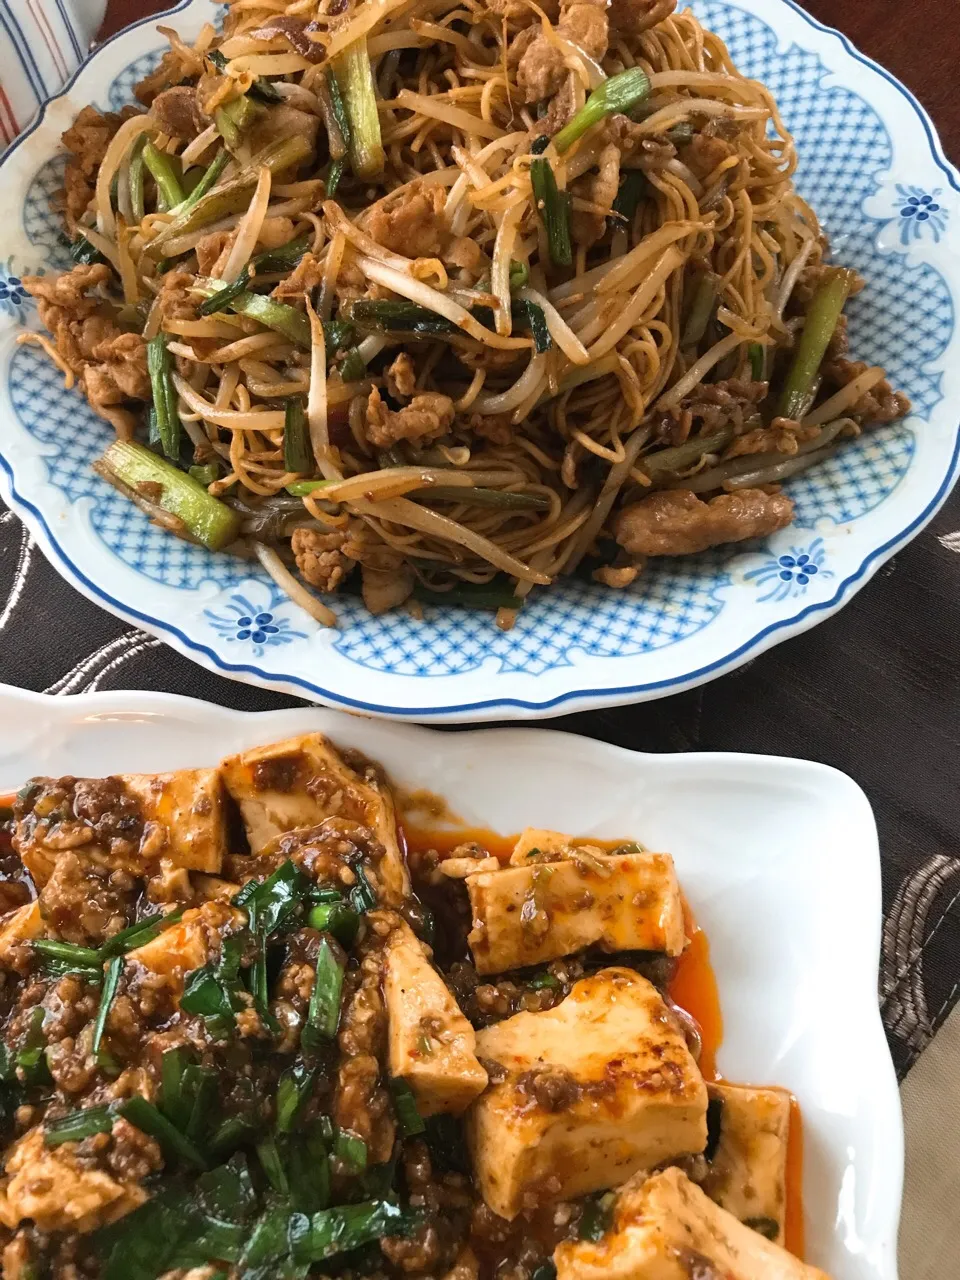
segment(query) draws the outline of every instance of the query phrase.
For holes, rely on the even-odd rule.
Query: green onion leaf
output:
[[[257,1155],[264,1173],[271,1187],[279,1193],[286,1195],[289,1190],[289,1183],[277,1143],[275,1138],[271,1136],[262,1140],[256,1147]]]
[[[333,64],[334,77],[341,95],[349,127],[349,155],[352,170],[359,179],[366,180],[376,177],[384,167],[385,155],[382,143],[375,87],[366,37],[362,36],[335,58]]]
[[[334,1140],[333,1154],[340,1163],[343,1172],[348,1175],[358,1175],[366,1170],[368,1162],[368,1150],[366,1142],[359,1136],[349,1131],[338,1128]]]
[[[201,1169],[206,1169],[206,1162],[197,1147],[178,1130],[155,1106],[140,1095],[135,1095],[117,1104],[117,1110],[129,1123],[157,1140],[166,1156],[176,1158]]]
[[[221,148],[213,160],[207,167],[199,181],[186,198],[178,210],[178,214],[193,207],[213,188],[232,158],[230,154],[225,148]]]
[[[765,349],[763,345],[759,343],[751,343],[748,348],[748,355],[750,363],[752,380],[759,382],[764,380],[765,364]]]
[[[542,157],[531,161],[530,174],[535,204],[546,229],[550,257],[554,264],[560,266],[571,266],[573,261],[570,237],[570,203],[568,193],[559,191],[552,168],[548,160]]]
[[[231,508],[211,495],[192,478],[142,445],[132,441],[115,440],[108,448],[103,458],[93,466],[104,478],[138,492],[143,483],[151,486],[151,501],[183,522],[186,531],[197,541],[211,550],[220,550],[235,540],[239,532],[240,518]]]
[[[531,976],[526,982],[527,987],[534,990],[552,989],[553,990],[560,989],[562,985],[559,979],[553,974],[545,970]]]
[[[124,960],[120,955],[110,959],[106,967],[99,1007],[95,1023],[91,1051],[100,1066],[105,1065],[101,1060],[101,1045],[110,1009],[117,992],[121,973],[124,967]]]
[[[518,289],[526,285],[529,280],[529,269],[527,263],[511,260],[509,270],[509,284],[511,291]]]
[[[172,210],[184,200],[184,193],[179,176],[170,157],[157,149],[153,142],[147,141],[142,150],[143,161],[155,180],[162,207],[166,210]]]
[[[415,1097],[408,1083],[400,1078],[395,1078],[389,1083],[399,1132],[402,1138],[412,1137],[425,1132],[425,1123],[419,1112]]]
[[[390,1201],[378,1200],[352,1205],[345,1205],[321,1211],[310,1216],[300,1215],[290,1223],[289,1240],[293,1260],[303,1263],[315,1263],[352,1250],[383,1237],[408,1234],[421,1223],[422,1215],[413,1210],[405,1209]]]
[[[103,256],[83,234],[83,228],[79,227],[77,237],[70,247],[70,256],[77,265],[89,265],[95,263],[102,263],[106,261]]]
[[[825,272],[809,305],[802,332],[796,346],[792,363],[778,401],[777,415],[799,421],[808,411],[815,380],[844,308],[856,281],[855,271],[832,267]]]
[[[562,154],[590,128],[612,114],[627,113],[648,97],[650,89],[649,76],[639,67],[633,67],[611,77],[593,90],[586,102],[563,129],[553,137],[553,143],[558,153]]]
[[[367,366],[358,348],[354,347],[347,352],[339,368],[341,379],[345,382],[353,382],[361,380],[366,376]]]
[[[276,1131],[281,1134],[291,1133],[297,1116],[310,1092],[315,1074],[314,1070],[306,1067],[301,1061],[282,1074],[278,1083],[276,1107]]]
[[[214,463],[189,466],[188,471],[189,476],[206,489],[219,478],[220,472],[219,467]]]
[[[624,170],[619,184],[618,191],[612,206],[612,211],[626,222],[631,223],[638,207],[641,199],[645,197],[649,189],[649,185],[645,174],[640,170]]]
[[[32,949],[36,952],[45,957],[71,963],[79,968],[100,967],[101,963],[101,953],[97,950],[62,941],[45,939],[37,939],[32,944]]]
[[[120,931],[108,940],[100,950],[100,955],[104,960],[115,955],[125,954],[155,939],[165,928],[178,922],[182,917],[185,908],[179,908],[170,913],[157,912]]]
[[[44,1122],[44,1141],[46,1146],[53,1148],[68,1142],[78,1142],[92,1135],[111,1132],[113,1124],[113,1117],[110,1107],[106,1105],[98,1105],[75,1111],[55,1120]]]
[[[312,928],[329,933],[346,949],[353,945],[359,928],[360,916],[359,912],[342,901],[317,905],[309,913],[307,922]]]
[[[313,469],[314,461],[309,439],[303,397],[294,396],[287,399],[285,411],[283,445],[284,451],[284,466],[287,471],[301,474]]]
[[[147,343],[147,361],[153,397],[153,403],[157,418],[157,428],[165,456],[174,461],[178,459],[182,426],[179,416],[177,398],[172,379],[172,364],[167,345],[166,335],[161,331]]]
[[[378,901],[376,892],[370,882],[364,867],[358,864],[356,868],[357,882],[350,892],[350,902],[355,911],[361,914],[376,907]]]
[[[326,936],[322,936],[318,952],[314,986],[308,1008],[307,1021],[302,1032],[302,1042],[305,1049],[318,1049],[324,1041],[330,1041],[336,1034],[339,1023],[340,1009],[345,962]]]

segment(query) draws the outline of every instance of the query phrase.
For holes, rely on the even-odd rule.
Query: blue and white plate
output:
[[[31,528],[52,564],[84,594],[217,673],[351,709],[389,716],[446,721],[544,717],[571,710],[652,699],[709,680],[832,614],[933,517],[957,478],[960,410],[960,175],[947,163],[927,114],[904,87],[789,0],[693,0],[697,15],[727,41],[740,68],[770,85],[799,144],[798,187],[818,210],[840,260],[859,269],[870,286],[849,307],[855,356],[884,365],[915,406],[909,420],[867,434],[823,465],[789,483],[798,521],[768,541],[689,559],[655,563],[627,593],[573,583],[538,593],[510,633],[498,632],[491,614],[432,610],[422,622],[397,612],[374,619],[350,596],[336,599],[340,630],[321,629],[248,564],[190,546],[152,527],[145,516],[89,470],[112,435],[35,346],[14,344],[21,325],[37,327],[36,311],[20,285],[21,274],[69,266],[51,203],[60,185],[59,137],[83,104],[115,109],[131,99],[133,85],[156,61],[163,44],[152,18],[105,44],[4,159],[1,174],[8,220],[0,279],[0,491]],[[188,36],[217,13],[210,0],[188,0],[177,10],[176,23]]]

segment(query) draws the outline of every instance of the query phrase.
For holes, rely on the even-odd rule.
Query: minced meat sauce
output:
[[[252,1280],[316,1275],[444,1277],[455,1280],[551,1280],[553,1249],[595,1223],[601,1198],[528,1197],[512,1222],[487,1207],[474,1184],[461,1119],[445,1113],[422,1119],[410,1088],[389,1074],[385,958],[397,931],[413,931],[474,1029],[561,1004],[577,981],[611,963],[635,968],[665,993],[677,962],[649,953],[599,954],[589,948],[533,969],[479,976],[466,943],[471,917],[462,880],[437,873],[441,855],[424,843],[404,857],[411,889],[400,902],[384,891],[384,846],[367,826],[337,816],[283,833],[256,852],[231,833],[218,875],[186,870],[152,854],[154,823],[122,780],[34,779],[18,795],[0,838],[0,1070],[5,1175],[0,1181],[0,1270],[3,1280],[153,1280]],[[582,1088],[566,1068],[544,1064],[519,1080],[522,1105],[559,1113],[579,1100]],[[254,771],[254,791],[285,796],[300,785],[313,796],[324,789],[279,760]],[[424,1016],[420,1034],[428,1054],[442,1027]],[[480,1062],[492,1085],[504,1076],[499,1062]],[[489,851],[473,844],[460,854],[489,860]],[[230,811],[224,830],[242,831],[238,812]]]

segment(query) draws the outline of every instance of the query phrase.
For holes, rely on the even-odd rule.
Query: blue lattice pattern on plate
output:
[[[42,166],[33,179],[24,202],[22,214],[24,230],[29,243],[36,248],[46,264],[59,270],[68,270],[74,265],[66,242],[61,214],[59,210],[64,182],[65,155],[61,154],[55,156]]]
[[[929,364],[942,354],[953,332],[954,312],[946,285],[935,269],[877,249],[879,222],[864,211],[892,157],[888,131],[870,106],[849,90],[824,83],[827,71],[817,57],[795,46],[780,51],[773,31],[761,20],[719,0],[695,0],[697,16],[726,40],[740,69],[768,84],[797,140],[800,162],[796,181],[833,236],[836,255],[870,279],[870,289],[850,304],[851,342],[856,357],[884,364],[913,400],[917,416],[926,418],[942,396],[940,376],[929,373]],[[747,548],[733,548],[692,560],[652,565],[631,592],[615,592],[578,583],[535,596],[509,634],[497,631],[490,616],[463,610],[429,611],[423,623],[397,613],[372,618],[354,597],[342,596],[336,602],[341,628],[334,645],[341,654],[365,668],[407,676],[464,674],[489,661],[500,670],[537,674],[573,664],[573,651],[604,657],[631,656],[672,645],[707,628],[724,607],[720,592],[731,583],[729,568]],[[188,590],[210,580],[225,592],[268,585],[252,581],[250,566],[185,544],[154,529],[139,511],[90,472],[89,465],[110,438],[110,431],[76,395],[64,392],[58,372],[33,348],[20,348],[12,362],[11,385],[15,407],[27,430],[48,449],[49,476],[71,501],[91,499],[91,524],[109,550],[153,582]],[[787,487],[796,503],[798,527],[854,520],[874,508],[892,492],[908,469],[916,447],[912,430],[902,425],[877,430]],[[28,193],[23,215],[28,237],[51,265],[68,265],[50,198],[60,185],[61,159],[42,167]],[[133,86],[159,62],[160,50],[131,62],[109,86],[107,104],[114,111],[133,99]],[[909,348],[896,317],[910,313]],[[277,604],[294,626],[302,624],[303,614]]]
[[[569,652],[578,648],[592,655],[610,657],[640,654],[671,645],[697,633],[717,616],[723,606],[716,593],[730,582],[724,566],[728,556],[703,557],[698,564],[662,563],[645,576],[642,591],[618,594],[613,608],[608,590],[583,584],[565,586],[561,591],[538,595],[521,611],[516,625],[509,633],[495,631],[490,616],[468,610],[428,610],[428,626],[399,613],[385,627],[382,619],[359,612],[352,627],[345,628],[334,646],[349,659],[375,669],[407,675],[452,675],[475,669],[483,661],[494,659],[501,671],[521,671],[535,676],[570,664]]]
[[[114,80],[110,86],[108,93],[109,111],[120,111],[123,106],[137,103],[134,91],[135,86],[159,65],[164,49],[159,49],[143,55],[125,68]]]

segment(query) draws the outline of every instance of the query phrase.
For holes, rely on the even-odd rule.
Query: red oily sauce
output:
[[[688,944],[678,959],[676,969],[668,987],[668,997],[695,1020],[700,1030],[702,1048],[699,1066],[704,1079],[711,1082],[722,1081],[716,1062],[723,1035],[723,1024],[717,983],[711,962],[707,936],[697,924],[689,904],[683,899],[685,930]],[[418,852],[434,849],[446,856],[465,843],[475,843],[502,862],[508,861],[517,839],[516,835],[507,836],[482,828],[429,829],[406,824],[400,829],[401,845],[407,850]],[[786,1190],[785,1242],[789,1252],[802,1259],[804,1255],[804,1234],[802,1192],[803,1137],[801,1112],[796,1099],[792,1097],[788,1140]],[[591,844],[612,850],[624,842],[592,840]]]

